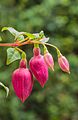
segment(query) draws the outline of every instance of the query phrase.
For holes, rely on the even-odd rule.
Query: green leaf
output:
[[[41,39],[40,42],[45,43],[49,41],[49,37],[47,38],[45,37]]]
[[[33,34],[35,35],[35,38],[39,38],[40,40],[39,41],[43,43],[45,43],[49,41],[49,38],[46,38],[43,31],[39,32],[41,33],[37,33]]]
[[[2,41],[1,35],[0,37],[0,41]]]
[[[15,41],[17,38],[20,42],[20,40],[24,40],[24,36],[21,34],[24,32],[19,32],[13,28],[11,27],[4,27],[3,26],[2,31],[8,30],[14,37],[15,35]]]
[[[39,34],[40,38],[43,38],[44,36],[44,31],[41,31]]]
[[[5,89],[7,94],[6,97],[8,97],[9,92],[9,88],[5,86],[2,82],[0,82],[0,86],[1,86]]]
[[[11,34],[15,36],[15,41],[16,39],[20,40],[24,40],[24,36],[22,35],[25,35],[31,39],[35,39],[36,38],[35,35],[27,32],[19,32],[13,28],[11,27],[4,27],[3,26],[2,31],[8,30]]]
[[[34,33],[33,36],[34,34],[35,38],[40,38],[39,33]]]
[[[49,41],[49,37],[47,38],[45,37],[44,32],[45,31],[41,31],[39,34],[39,38],[41,38],[40,42],[41,41],[43,43],[45,43]]]
[[[8,65],[13,62],[19,59],[21,59],[21,55],[20,55],[19,51],[18,51],[14,48],[8,48],[7,51],[7,60],[6,64]]]
[[[35,39],[35,35],[27,32],[25,32],[25,35],[29,37],[31,39]]]
[[[20,33],[13,28],[11,27],[4,27],[3,26],[2,31],[8,30],[12,35],[16,36]]]
[[[44,38],[45,36],[44,37],[44,32],[42,31],[40,33],[36,33],[32,34],[36,37],[34,38]]]
[[[18,35],[18,37],[16,39],[20,40],[18,41],[24,40],[24,36],[22,35]]]

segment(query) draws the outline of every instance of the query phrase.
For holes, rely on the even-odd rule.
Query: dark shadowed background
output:
[[[11,77],[12,73],[19,65],[19,60],[15,62],[8,66],[6,64],[6,51],[7,47],[0,47],[0,81],[2,82],[9,87],[10,91],[8,98],[6,100],[6,95],[5,91],[1,86],[0,89],[0,120],[78,120],[78,0],[0,0],[0,29],[5,26],[9,26],[13,27],[19,31],[25,31],[33,33],[39,32],[42,30],[44,31],[46,36],[50,38],[49,43],[51,43],[55,45],[61,50],[62,54],[66,56],[70,63],[70,69],[71,73],[69,76],[68,74],[61,71],[58,65],[57,60],[57,56],[56,51],[52,48],[48,47],[49,52],[53,55],[55,62],[55,71],[53,72],[49,70],[49,79],[47,83],[43,89],[42,89],[38,83],[39,82],[35,82],[33,90],[31,96],[26,100],[24,104],[22,104],[15,94],[11,83]],[[13,42],[13,36],[8,32],[0,32],[1,37],[2,35],[3,41],[1,42]],[[21,48],[26,51],[28,61],[33,55],[32,51],[33,47],[33,44],[31,48],[30,44],[25,46]]]

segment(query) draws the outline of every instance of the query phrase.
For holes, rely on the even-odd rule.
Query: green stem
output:
[[[54,45],[47,43],[42,43],[34,40],[33,43],[38,44],[42,44],[43,46],[46,45],[50,46],[56,49],[57,51],[58,58],[61,54],[61,53],[59,49]]]
[[[61,53],[59,49],[54,45],[48,43],[44,43],[44,44],[52,47],[56,49],[57,51],[58,58],[61,54]]]
[[[35,42],[34,47],[35,48],[39,48],[39,44],[36,44]]]
[[[44,48],[44,54],[48,52],[48,50],[46,46],[44,45],[46,44],[43,44]]]
[[[22,59],[26,59],[26,53],[24,52],[22,52]]]
[[[24,51],[17,47],[15,47],[15,49],[22,53],[23,51],[24,53]]]
[[[5,86],[2,82],[0,82],[0,86],[1,86],[5,89],[7,93],[6,97],[8,97],[9,92],[9,88]]]
[[[15,47],[15,49],[22,53],[22,59],[26,59],[26,53],[24,51],[17,47]]]
[[[21,43],[30,39],[28,37],[23,40],[19,41],[19,43]]]

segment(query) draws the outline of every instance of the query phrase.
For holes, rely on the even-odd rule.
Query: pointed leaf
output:
[[[19,35],[16,39],[20,41],[23,40],[24,40],[24,36],[23,35]]]
[[[49,37],[47,38],[45,37],[41,39],[40,42],[45,43],[49,41]]]
[[[8,48],[7,51],[7,63],[6,64],[8,65],[13,62],[19,59],[21,59],[21,55],[20,55],[19,51],[18,51],[14,48]]]
[[[35,39],[35,35],[27,32],[25,32],[25,35],[29,37],[31,39]]]
[[[2,31],[8,30],[14,37],[15,35],[15,41],[17,38],[20,42],[20,40],[24,40],[24,36],[20,34],[22,34],[22,32],[18,32],[18,31],[11,27],[4,27],[3,26]]]
[[[6,97],[8,97],[9,92],[9,88],[5,86],[2,82],[0,82],[0,86],[4,87],[4,89],[5,89],[7,94]]]
[[[0,41],[2,41],[1,35],[0,37]]]
[[[39,34],[39,35],[42,39],[44,36],[44,31],[41,31]]]
[[[33,36],[34,34],[35,38],[39,38],[39,33],[34,33]]]
[[[41,38],[45,37],[44,34],[44,32],[42,31],[40,33],[36,33],[32,34],[35,35],[35,38]]]
[[[13,35],[16,36],[20,33],[13,28],[11,27],[4,27],[3,26],[2,31],[7,30]]]

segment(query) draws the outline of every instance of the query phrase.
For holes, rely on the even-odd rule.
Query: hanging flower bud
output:
[[[26,68],[26,59],[22,59],[20,62],[20,66],[19,64],[20,68]]]
[[[26,60],[23,60],[23,58],[20,62],[20,67],[13,72],[12,77],[12,82],[14,90],[19,99],[23,102],[27,99],[30,94],[32,90],[33,84],[33,78],[31,73],[26,67]]]
[[[48,52],[47,51],[44,55],[44,59],[47,65],[50,69],[54,71],[54,61],[52,55]]]
[[[61,54],[62,55],[58,56],[58,62],[61,69],[65,72],[70,73],[69,67],[69,63],[67,59]]]
[[[35,48],[33,49],[34,57],[32,57],[29,63],[30,67],[31,70],[34,75],[42,87],[44,87],[44,86],[48,79],[48,68],[44,60],[44,58],[40,53],[40,49],[39,48]]]

